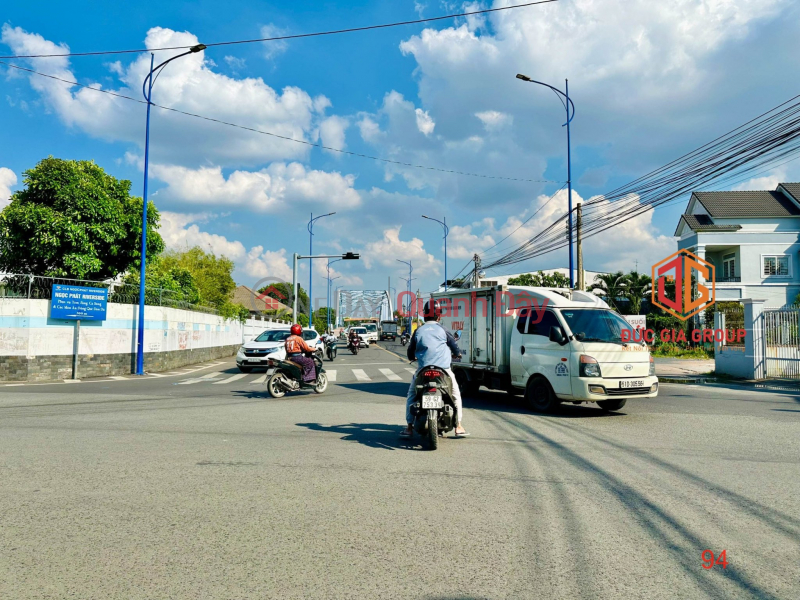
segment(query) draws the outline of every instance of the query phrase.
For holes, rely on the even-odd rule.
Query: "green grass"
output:
[[[684,347],[676,344],[668,343],[664,343],[653,347],[651,351],[652,356],[657,357],[667,357],[685,359],[713,359],[714,355],[713,351],[709,351],[701,347]]]

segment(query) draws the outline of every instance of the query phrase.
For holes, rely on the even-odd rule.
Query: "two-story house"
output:
[[[793,303],[800,289],[800,183],[782,183],[773,191],[746,191],[694,192],[675,232],[679,249],[687,249],[715,266],[717,300],[748,298],[765,298],[767,307],[778,307]]]

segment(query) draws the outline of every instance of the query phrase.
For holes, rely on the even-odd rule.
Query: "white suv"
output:
[[[242,345],[236,355],[236,363],[241,372],[250,373],[255,367],[266,367],[270,358],[281,360],[286,358],[285,341],[290,335],[289,329],[270,329],[263,332],[253,340]],[[318,333],[312,329],[303,329],[302,338],[322,357],[324,345]]]

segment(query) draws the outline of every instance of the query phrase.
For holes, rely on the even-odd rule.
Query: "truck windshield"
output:
[[[627,321],[617,314],[610,310],[598,309],[561,309],[560,312],[577,341],[588,342],[600,342],[622,344],[621,332],[626,329],[631,331],[631,339],[633,339],[633,330]]]
[[[371,324],[366,324],[365,327],[368,332],[377,332],[377,325],[373,323]]]

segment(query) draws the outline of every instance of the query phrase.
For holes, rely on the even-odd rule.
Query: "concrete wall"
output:
[[[75,322],[49,318],[50,301],[9,298],[0,298],[0,381],[42,381],[71,378],[77,329]],[[214,315],[165,307],[147,306],[145,310],[145,369],[154,372],[172,369],[181,366],[234,355],[239,346],[265,329],[288,326],[284,324],[251,320],[244,324]],[[78,377],[86,377],[129,374],[134,372],[135,362],[138,306],[109,303],[106,321],[82,321],[80,325]]]

